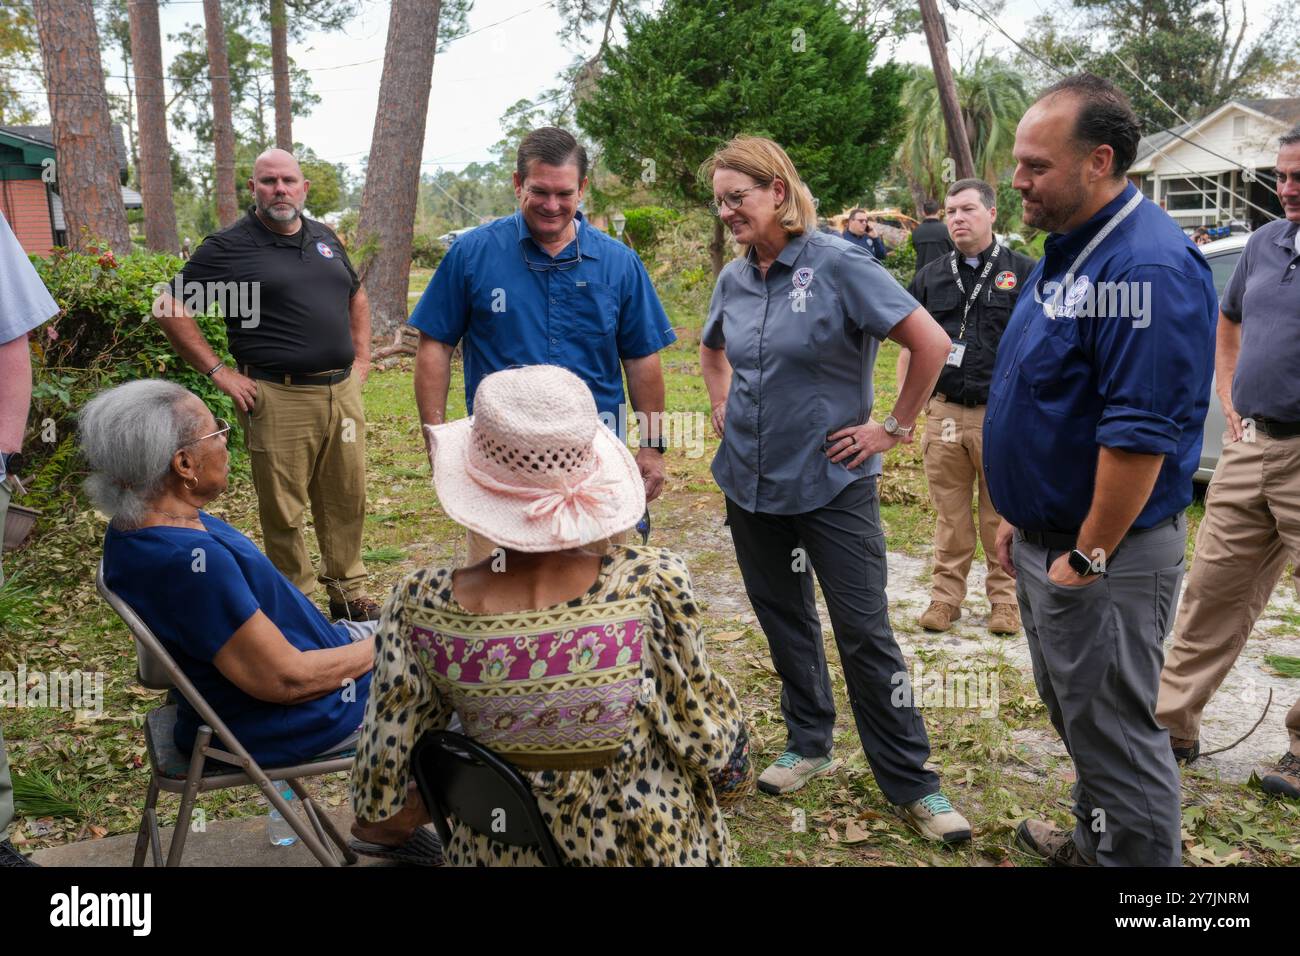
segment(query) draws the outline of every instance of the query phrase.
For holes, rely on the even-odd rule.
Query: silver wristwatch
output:
[[[884,431],[891,436],[901,436],[906,437],[910,436],[915,427],[914,425],[905,427],[900,425],[896,418],[891,414],[884,419],[883,424]]]

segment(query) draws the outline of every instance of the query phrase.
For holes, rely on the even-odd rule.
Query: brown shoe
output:
[[[961,608],[957,606],[933,600],[919,619],[920,626],[929,631],[941,632],[949,630],[954,622],[961,618]]]
[[[1053,866],[1068,867],[1094,867],[1098,865],[1095,860],[1089,860],[1078,848],[1071,833],[1057,828],[1045,821],[1033,819],[1026,819],[1019,824],[1016,835],[1019,843],[1025,848],[1046,860]]]
[[[335,620],[363,621],[378,620],[382,611],[381,606],[363,595],[344,602],[330,598],[330,617]]]
[[[987,630],[992,634],[1015,634],[1019,632],[1021,627],[1018,605],[1009,603],[994,603],[992,607]]]
[[[1260,774],[1260,782],[1265,792],[1293,799],[1300,800],[1300,757],[1289,753],[1282,757],[1275,767],[1271,768]]]
[[[1188,740],[1170,737],[1170,742],[1172,751],[1177,763],[1187,764],[1194,762],[1200,754],[1200,739]]]

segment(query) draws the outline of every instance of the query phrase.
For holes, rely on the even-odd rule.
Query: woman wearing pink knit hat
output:
[[[544,817],[569,865],[726,865],[733,857],[722,809],[752,788],[747,732],[735,693],[707,664],[689,574],[681,558],[664,549],[606,544],[635,524],[645,510],[644,485],[632,454],[599,420],[589,388],[574,374],[556,366],[530,366],[489,374],[478,387],[474,417],[430,428],[434,483],[447,515],[500,546],[493,556],[466,569],[423,569],[401,581],[385,606],[376,635],[375,671],[353,775],[353,810],[364,825],[404,816],[412,746],[426,732],[445,729],[457,714],[467,734],[528,773]],[[496,842],[454,822],[447,862],[462,865],[534,865],[541,862],[535,851]]]

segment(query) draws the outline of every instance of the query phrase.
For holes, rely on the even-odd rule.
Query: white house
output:
[[[1129,175],[1148,197],[1160,204],[1183,227],[1222,225],[1233,220],[1248,222],[1254,229],[1271,218],[1266,212],[1281,215],[1271,178],[1277,155],[1278,137],[1300,123],[1300,98],[1233,99],[1198,120],[1144,137]]]

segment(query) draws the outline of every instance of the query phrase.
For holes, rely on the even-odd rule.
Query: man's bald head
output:
[[[249,185],[258,215],[268,227],[290,234],[297,231],[310,183],[304,178],[298,161],[290,152],[279,148],[271,148],[262,152],[255,160]]]

